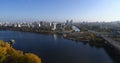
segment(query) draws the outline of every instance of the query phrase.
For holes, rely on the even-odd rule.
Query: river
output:
[[[103,47],[97,47],[88,43],[81,42],[77,42],[65,39],[61,36],[59,35],[53,34],[55,35],[43,34],[34,33],[26,32],[10,31],[6,30],[8,31],[0,31],[0,40],[9,41],[10,39],[14,39],[16,42],[13,46],[15,49],[24,51],[25,52],[29,52],[34,53],[42,58],[42,62],[45,63],[117,63],[117,62],[119,63],[119,59],[120,59],[112,50],[112,53],[108,47],[107,48]],[[118,59],[115,59],[116,58]]]

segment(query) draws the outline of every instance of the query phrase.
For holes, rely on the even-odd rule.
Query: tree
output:
[[[41,63],[41,59],[36,55],[32,53],[25,53],[24,55],[23,51],[17,50],[16,50],[10,46],[10,44],[6,42],[0,41],[0,63]]]

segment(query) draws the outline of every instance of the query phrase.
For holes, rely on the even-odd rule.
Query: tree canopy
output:
[[[32,53],[23,53],[23,51],[17,50],[16,50],[10,46],[11,45],[7,42],[3,42],[5,41],[0,40],[0,63],[41,63],[41,59],[36,55]]]

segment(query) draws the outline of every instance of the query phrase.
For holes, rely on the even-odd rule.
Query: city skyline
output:
[[[68,19],[72,19],[76,22],[81,21],[90,21],[88,22],[95,21],[116,21],[120,20],[120,8],[119,10],[120,3],[119,5],[120,1],[118,0],[113,0],[115,1],[111,0],[10,0],[12,1],[8,0],[0,0],[0,9],[1,7],[0,14],[0,21],[11,21],[9,22],[16,21],[40,21],[38,20],[43,21],[64,21]]]

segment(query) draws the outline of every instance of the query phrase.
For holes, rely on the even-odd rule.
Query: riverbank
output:
[[[70,40],[71,40],[85,42],[91,42],[89,41],[96,42],[100,42],[104,40],[100,37],[97,37],[97,36],[90,32],[74,32],[76,33],[64,34],[63,37]]]
[[[16,31],[29,32],[39,33],[44,34],[50,34],[57,33],[55,30],[54,32],[48,29],[44,29],[34,28],[22,27],[0,27],[0,30],[9,30]]]
[[[16,31],[29,32],[37,33],[44,34],[57,34],[64,35],[62,36],[66,39],[77,41],[85,42],[96,41],[94,42],[98,41],[96,42],[100,41],[99,42],[103,40],[101,38],[96,36],[91,32],[69,32],[57,31],[53,31],[47,28],[35,28],[21,27],[23,28],[19,27],[0,27],[0,30],[9,30]]]

